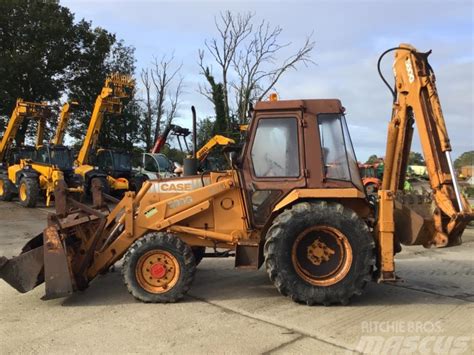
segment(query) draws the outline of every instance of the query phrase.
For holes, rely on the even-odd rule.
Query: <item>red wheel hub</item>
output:
[[[161,263],[156,263],[151,267],[150,272],[152,277],[157,279],[161,279],[166,273],[166,266]]]

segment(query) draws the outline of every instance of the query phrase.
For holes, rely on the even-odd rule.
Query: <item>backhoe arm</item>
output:
[[[394,100],[391,120],[388,130],[384,173],[382,187],[379,193],[380,201],[380,209],[378,227],[382,253],[382,268],[388,271],[393,271],[393,245],[394,233],[405,228],[402,236],[396,236],[403,244],[422,244],[427,247],[433,245],[441,247],[461,244],[461,234],[469,221],[473,219],[473,214],[467,201],[460,193],[450,155],[451,147],[435,83],[435,76],[427,58],[430,53],[421,53],[409,44],[401,44],[395,51],[395,60],[393,66],[395,78]],[[418,131],[432,191],[435,206],[434,211],[430,211],[431,216],[423,215],[420,228],[414,227],[415,216],[409,216],[410,220],[404,220],[408,215],[408,207],[396,205],[395,200],[397,193],[403,190],[415,123]],[[411,228],[410,232],[418,235],[407,236],[408,223]]]

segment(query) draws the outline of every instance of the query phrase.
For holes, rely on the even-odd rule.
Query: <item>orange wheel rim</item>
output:
[[[24,183],[20,184],[19,192],[19,196],[22,201],[25,201],[27,198],[27,190],[26,185],[27,184]]]
[[[0,196],[3,196],[5,193],[4,181],[2,180],[0,180]]]
[[[175,286],[180,276],[180,267],[176,258],[169,252],[162,250],[153,250],[147,252],[139,258],[136,267],[136,278],[140,286],[148,292],[156,294],[167,292]]]
[[[350,270],[353,258],[352,249],[346,236],[338,230],[329,226],[315,226],[306,229],[297,236],[292,248],[292,262],[295,270],[299,276],[309,283],[316,286],[329,286],[335,284],[343,279]]]

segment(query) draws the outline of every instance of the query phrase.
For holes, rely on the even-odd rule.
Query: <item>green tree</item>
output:
[[[134,48],[127,46],[113,34],[84,20],[74,23],[74,16],[67,8],[60,5],[55,1],[38,1],[18,0],[0,2],[0,131],[3,131],[6,122],[11,114],[17,98],[33,101],[48,101],[53,104],[58,104],[65,94],[71,99],[77,100],[81,105],[72,116],[67,132],[78,141],[81,141],[86,131],[95,100],[101,89],[107,74],[118,71],[123,73],[134,74]],[[100,144],[106,147],[117,147],[126,148],[138,139],[140,108],[133,98],[121,117],[105,120],[101,133]],[[19,130],[18,141],[22,141],[24,136],[32,133],[27,130],[27,122]],[[55,126],[56,120],[52,119],[50,125]]]
[[[212,138],[215,133],[215,123],[210,117],[206,117],[198,122],[197,127],[197,143],[198,147],[202,147],[210,138]]]
[[[214,77],[211,73],[209,67],[205,67],[207,68],[203,68],[203,74],[210,86],[209,91],[209,100],[213,103],[215,112],[215,119],[213,124],[212,133],[213,135],[218,134],[226,135],[229,129],[227,115],[225,105],[224,84],[216,82]],[[200,144],[204,144],[207,140],[206,140]],[[208,120],[206,123],[210,122]]]
[[[379,161],[379,159],[377,155],[373,154],[374,155],[369,156],[368,161],[367,159],[366,164],[373,164]]]
[[[454,161],[454,165],[456,169],[459,169],[464,166],[469,166],[474,165],[474,151],[468,151],[463,153]]]
[[[83,20],[76,25],[76,59],[71,67],[71,74],[68,93],[70,98],[77,100],[80,104],[80,109],[76,110],[72,117],[69,131],[71,136],[81,142],[87,130],[94,104],[104,84],[106,76],[114,72],[133,75],[135,69],[134,48],[125,45],[122,41],[118,41],[115,35],[99,27],[93,28],[91,23]],[[99,145],[103,147],[129,149],[139,138],[139,134],[141,108],[132,96],[122,115],[105,117],[99,138]]]
[[[0,1],[0,118],[0,132],[4,129],[5,122],[11,114],[18,97],[30,101],[57,101],[65,89],[67,82],[67,73],[71,64],[75,59],[74,45],[75,41],[75,29],[73,21],[73,14],[66,8],[54,2],[18,0],[16,1]],[[21,141],[26,132],[26,122],[20,129],[18,135]]]
[[[409,154],[408,161],[408,165],[425,165],[425,162],[423,157],[421,153],[415,152],[410,152]]]

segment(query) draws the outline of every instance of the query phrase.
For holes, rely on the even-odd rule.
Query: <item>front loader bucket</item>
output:
[[[4,257],[0,257],[0,278],[3,279],[14,288],[21,293],[25,293],[33,289],[44,282],[46,283],[46,290],[45,299],[55,298],[65,296],[73,292],[67,259],[63,245],[59,237],[57,230],[53,225],[45,229],[43,233],[30,240],[25,246],[19,256],[8,259]]]
[[[16,257],[9,259],[0,256],[0,278],[5,280],[9,284],[18,291],[22,293],[28,292],[40,284],[44,282],[44,276],[43,247],[41,246],[23,253]]]

